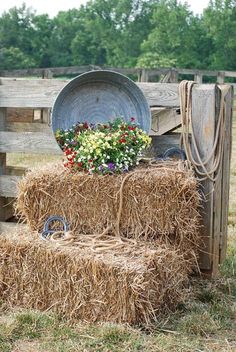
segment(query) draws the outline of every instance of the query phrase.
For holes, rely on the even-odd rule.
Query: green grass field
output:
[[[217,351],[221,352],[228,351],[236,351],[236,119],[233,128],[233,146],[231,176],[228,253],[227,258],[221,268],[221,276],[215,280],[193,279],[189,288],[190,295],[187,301],[179,307],[177,311],[161,319],[151,332],[122,325],[107,324],[87,325],[77,325],[71,326],[59,317],[48,313],[41,313],[36,311],[22,310],[6,307],[2,301],[0,311],[0,352],[40,352],[73,352],[82,351],[111,352],[133,351],[158,352]],[[7,161],[11,164],[26,166],[38,163],[39,158],[13,156]]]

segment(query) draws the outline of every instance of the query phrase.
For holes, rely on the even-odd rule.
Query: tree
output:
[[[134,66],[140,53],[140,44],[148,35],[150,28],[150,20],[154,1],[134,0],[95,0],[88,3],[83,9],[83,13],[82,28],[78,32],[72,43],[72,50],[74,63],[89,63],[101,65],[122,66],[127,67]]]
[[[50,67],[52,63],[51,58],[50,48],[51,42],[51,34],[53,30],[53,25],[52,21],[47,14],[43,14],[43,15],[34,16],[32,20],[33,31],[31,40],[31,44],[33,51],[32,55],[38,67]]]
[[[73,40],[77,34],[80,30],[83,19],[81,11],[76,9],[71,9],[73,10],[63,11],[59,12],[57,16],[53,19],[52,24],[53,26],[50,41],[50,46],[49,50],[51,61],[52,66],[69,66],[73,64],[73,57],[71,48],[71,44]]]
[[[19,8],[15,7],[11,8],[8,12],[4,12],[0,19],[0,48],[10,48],[12,47],[17,48],[26,55],[32,56],[33,53],[32,40],[33,31],[32,22],[34,16],[34,12],[31,8],[26,8],[25,3]]]
[[[153,67],[168,65],[182,67],[204,67],[208,55],[207,51],[208,45],[200,18],[194,16],[186,4],[182,4],[175,0],[161,0],[155,7],[151,23],[153,27],[147,39],[142,43],[142,54],[139,58],[138,65],[142,66]]]
[[[0,69],[20,69],[32,67],[36,67],[36,64],[34,60],[30,57],[26,55],[18,48],[11,47],[9,48],[1,48],[0,51]]]
[[[236,0],[211,0],[208,6],[205,10],[203,14],[203,19],[207,34],[210,39],[212,43],[212,49],[210,55],[209,62],[210,62],[209,66],[214,69],[221,69],[236,70],[236,63],[235,59],[236,55],[236,34],[235,30],[236,26]]]

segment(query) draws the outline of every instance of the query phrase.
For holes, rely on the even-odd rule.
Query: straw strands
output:
[[[11,304],[43,310],[52,310],[72,320],[78,319],[89,322],[102,321],[148,325],[157,320],[160,315],[174,308],[184,298],[184,287],[189,275],[197,266],[197,253],[200,242],[198,210],[200,203],[197,183],[191,170],[181,161],[147,163],[126,174],[116,175],[90,175],[83,173],[71,173],[57,164],[30,171],[19,184],[16,213],[30,225],[25,234],[19,233],[3,236],[0,243],[0,296]],[[52,215],[58,215],[64,217],[70,225],[70,230],[61,235],[60,231],[56,233],[47,241],[43,241],[39,235],[47,218]]]
[[[140,324],[148,325],[157,319],[159,314],[174,308],[184,298],[183,285],[187,280],[188,274],[191,270],[192,264],[184,259],[180,252],[158,243],[141,243],[129,253],[118,253],[115,249],[102,254],[97,254],[88,248],[75,248],[61,247],[49,242],[41,241],[36,234],[30,232],[22,234],[18,233],[2,236],[0,244],[0,296],[11,305],[23,306],[43,310],[52,310],[73,321],[78,319],[89,322],[106,321],[121,323]]]
[[[186,253],[192,250],[196,251],[199,241],[198,229],[199,225],[199,216],[198,211],[200,200],[196,181],[191,170],[188,170],[183,162],[161,162],[154,165],[138,168],[128,174],[114,175],[90,175],[83,173],[76,173],[72,174],[58,165],[33,170],[23,178],[18,187],[18,197],[16,205],[16,212],[22,219],[26,220],[31,229],[41,232],[45,222],[50,215],[56,215],[63,216],[69,224],[74,237],[80,237],[86,235],[101,237],[102,232],[119,239],[126,238],[137,240],[142,239],[146,241],[160,239],[167,244],[171,243]]]

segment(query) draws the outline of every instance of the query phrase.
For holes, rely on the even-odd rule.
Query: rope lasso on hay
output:
[[[130,252],[137,244],[137,240],[135,239],[123,237],[120,229],[121,213],[122,215],[124,194],[123,193],[124,187],[128,179],[135,175],[140,174],[145,175],[155,168],[159,168],[163,169],[167,172],[173,172],[173,163],[176,169],[181,172],[189,168],[188,164],[181,162],[178,163],[169,161],[162,162],[149,158],[145,158],[141,161],[147,165],[147,168],[143,169],[137,169],[129,173],[123,178],[119,189],[116,196],[118,207],[116,214],[116,218],[113,224],[108,225],[101,233],[89,234],[75,233],[75,231],[62,230],[54,232],[46,238],[60,246],[69,246],[90,247],[92,251],[98,253],[115,249]]]

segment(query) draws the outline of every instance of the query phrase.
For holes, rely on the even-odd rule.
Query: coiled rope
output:
[[[196,173],[198,180],[201,181],[208,179],[214,183],[218,178],[222,163],[223,156],[225,135],[224,131],[225,129],[226,107],[225,97],[228,92],[229,88],[227,85],[223,86],[219,86],[221,93],[219,115],[216,127],[214,140],[212,148],[209,154],[205,159],[201,158],[199,149],[196,140],[193,126],[192,115],[192,89],[196,82],[183,80],[179,86],[180,106],[182,122],[181,142],[184,148],[188,162],[192,165]],[[189,139],[191,134],[191,140]]]

